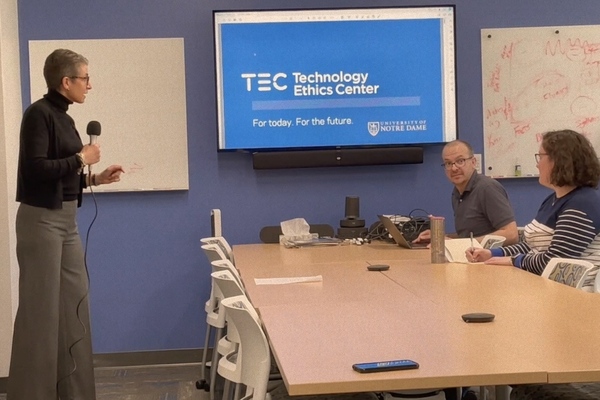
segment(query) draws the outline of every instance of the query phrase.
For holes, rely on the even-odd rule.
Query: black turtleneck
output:
[[[43,98],[30,105],[24,113],[21,126],[16,200],[32,206],[54,209],[61,209],[63,201],[81,200],[81,195],[85,180],[83,174],[79,176],[80,165],[76,155],[82,149],[83,145],[72,118],[67,114],[68,107],[72,102],[56,91],[50,90]]]

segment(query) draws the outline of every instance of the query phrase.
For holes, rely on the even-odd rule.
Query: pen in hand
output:
[[[470,249],[466,252],[471,254],[470,255],[470,258],[468,253],[467,255],[468,261],[470,262],[474,262],[475,260],[473,252],[474,252],[473,241],[473,232],[470,232]]]

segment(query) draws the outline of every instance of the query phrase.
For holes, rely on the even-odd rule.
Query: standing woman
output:
[[[57,49],[46,58],[43,73],[49,92],[26,109],[21,126],[16,200],[20,203],[16,217],[17,255],[20,270],[19,285],[19,305],[15,321],[7,393],[7,400],[95,400],[95,386],[93,370],[88,299],[88,282],[83,250],[76,221],[76,212],[81,203],[83,189],[91,185],[107,184],[119,181],[122,168],[118,165],[111,166],[99,174],[84,174],[84,167],[100,161],[100,149],[97,144],[84,146],[72,118],[66,113],[70,104],[83,103],[90,88],[87,58],[70,50]]]
[[[535,156],[539,173],[539,183],[553,191],[542,203],[534,220],[525,227],[524,235],[525,240],[515,245],[489,250],[480,249],[468,250],[466,256],[469,261],[484,261],[488,264],[511,265],[541,275],[551,258],[575,258],[589,261],[596,266],[583,284],[583,290],[593,291],[594,281],[600,265],[600,197],[597,189],[600,179],[600,164],[595,151],[588,139],[581,134],[570,130],[562,130],[545,133],[539,151]]]

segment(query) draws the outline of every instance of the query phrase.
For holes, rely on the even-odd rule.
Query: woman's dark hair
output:
[[[552,184],[559,187],[564,186],[579,186],[597,187],[600,179],[600,163],[596,153],[592,145],[588,139],[580,133],[571,130],[550,131],[543,135],[542,143],[542,147],[554,163],[550,178]]]

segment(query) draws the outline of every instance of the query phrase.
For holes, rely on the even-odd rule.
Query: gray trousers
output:
[[[20,272],[19,285],[19,304],[14,327],[12,350],[7,390],[7,400],[95,400],[95,385],[92,358],[88,297],[88,280],[85,269],[83,249],[76,222],[77,201],[63,202],[63,209],[53,210],[20,204],[16,218],[17,254]]]

